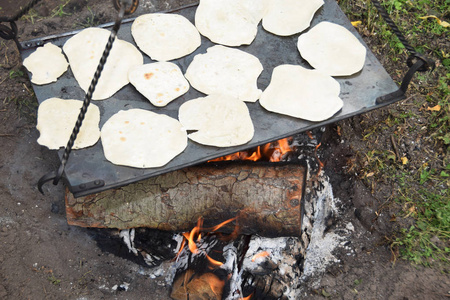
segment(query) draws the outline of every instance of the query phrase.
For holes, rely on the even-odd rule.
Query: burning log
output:
[[[218,300],[222,299],[222,293],[224,282],[218,278],[215,274],[211,273],[205,273],[201,275],[195,274],[194,270],[188,269],[183,275],[178,277],[176,281],[172,285],[176,287],[171,294],[171,299],[178,299],[182,300],[186,299],[199,300]]]
[[[171,295],[171,299],[294,299],[299,291],[299,284],[295,281],[302,273],[302,261],[306,248],[298,237],[263,238],[255,235],[251,236],[241,235],[229,243],[224,242],[223,238],[212,232],[205,232],[200,222],[190,233],[184,235],[190,246],[182,246],[177,256],[175,263],[171,266],[174,276]],[[210,256],[216,256],[213,260]]]
[[[265,236],[301,236],[301,202],[306,169],[303,165],[291,163],[247,163],[243,162],[233,163],[224,162],[219,164],[214,163],[183,169],[152,178],[123,187],[75,199],[72,194],[66,192],[66,211],[68,224],[86,227],[113,228],[121,229],[143,227],[175,231],[188,231],[193,227],[199,217],[203,217],[206,226],[238,216],[240,233],[248,234],[255,233]],[[223,233],[234,231],[234,224],[222,228]]]

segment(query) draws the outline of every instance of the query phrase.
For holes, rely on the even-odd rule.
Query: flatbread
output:
[[[168,116],[141,109],[131,109],[129,110],[121,110],[106,121],[101,130],[101,136],[104,153],[107,160],[114,164],[139,168],[150,168],[163,166],[183,151],[187,145],[187,136],[186,132],[179,121]]]
[[[77,120],[83,101],[78,100],[54,98],[50,98],[42,102],[38,108],[37,124],[36,128],[40,132],[40,136],[37,141],[41,145],[46,146],[50,149],[55,150],[66,146]],[[94,145],[100,137],[99,120],[100,122],[100,112],[98,107],[91,103],[89,106],[79,132],[72,148],[77,149],[88,147]]]
[[[48,43],[41,47],[37,48],[35,52],[34,52],[23,61],[23,65],[27,68],[28,71],[32,73],[31,82],[38,85],[42,85],[57,81],[57,78],[61,76],[67,69],[69,65],[65,57],[62,53],[61,48],[50,43]]]
[[[217,45],[207,49],[207,53],[196,55],[186,71],[185,76],[193,87],[199,91],[206,94],[226,94],[243,101],[254,102],[259,98],[262,92],[257,86],[257,77],[261,74],[263,67],[258,58],[241,50],[227,47],[221,45]]]
[[[157,62],[135,67],[129,71],[128,76],[131,84],[154,105],[160,107],[166,106],[169,103],[178,97],[186,93],[189,89],[189,84],[183,75],[180,69],[176,64],[169,62]]]
[[[314,15],[319,8],[324,5],[324,0],[269,0],[270,2],[267,12],[263,17],[262,24],[264,29],[276,35],[283,36],[289,36],[303,31],[309,27]]]
[[[201,0],[195,14],[195,25],[200,33],[208,38],[214,43],[230,46],[250,45],[257,33],[257,26],[265,13],[268,5],[268,0]]]
[[[343,107],[343,101],[339,98],[340,88],[340,84],[333,78],[316,70],[310,70],[298,65],[281,65],[274,68],[271,80],[269,85],[263,93],[259,101],[266,110],[281,114],[316,122],[322,121],[331,117]]]
[[[342,26],[329,22],[321,22],[312,28],[306,33],[299,36],[297,46],[301,55],[312,67],[332,76],[349,76],[361,71],[364,65],[366,56],[366,48],[349,30]]]
[[[83,90],[87,92],[93,78],[102,55],[110,35],[110,31],[99,28],[86,28],[72,37],[64,44],[63,49],[69,60],[70,66],[75,78]],[[128,78],[128,70],[135,66],[143,64],[143,57],[139,50],[132,44],[116,38],[97,85],[92,98],[94,100],[101,100],[109,98],[124,86],[129,83]]]
[[[193,24],[183,16],[175,14],[152,13],[139,16],[132,24],[131,31],[133,37],[138,47],[153,60],[162,61],[167,61],[179,58],[188,55],[197,49],[201,43],[201,38],[199,33]]]
[[[187,130],[197,130],[187,136],[192,140],[201,144],[219,147],[227,147],[241,145],[247,143],[253,138],[254,132],[253,124],[246,104],[240,100],[227,95],[214,94],[206,97],[202,97],[186,102],[179,107],[179,120]]]

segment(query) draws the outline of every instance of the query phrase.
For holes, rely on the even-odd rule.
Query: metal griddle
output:
[[[208,160],[241,151],[347,118],[390,104],[403,98],[403,92],[390,97],[377,104],[377,98],[399,91],[398,87],[368,48],[365,65],[362,71],[352,76],[336,78],[341,86],[340,96],[344,102],[343,109],[330,119],[322,122],[310,122],[269,112],[262,108],[259,103],[247,103],[255,129],[254,137],[248,144],[234,147],[222,148],[201,145],[189,140],[187,149],[163,167],[142,169],[114,165],[104,158],[101,140],[95,146],[85,149],[73,150],[67,163],[63,177],[71,192],[78,197],[118,187],[151,177],[204,162]],[[238,47],[240,49],[254,55],[260,59],[264,69],[258,80],[258,87],[263,90],[267,87],[270,81],[273,68],[282,64],[295,64],[311,68],[306,61],[301,58],[296,45],[299,34],[288,37],[279,37],[267,32],[259,25],[258,33],[251,45]],[[100,108],[101,115],[100,128],[114,114],[121,110],[136,108],[146,109],[177,118],[179,106],[187,101],[205,95],[192,88],[184,95],[162,108],[155,107],[129,84],[116,93],[111,99],[93,102]],[[70,69],[57,82],[42,86],[32,85],[39,103],[51,97],[57,97],[65,99],[83,99],[85,94],[78,85]],[[367,46],[334,0],[325,0],[325,5],[315,14],[311,27],[322,21],[329,21],[346,27],[358,38],[363,45]],[[37,47],[49,42],[62,47],[66,40],[80,31],[78,31],[22,42],[22,59],[30,55]],[[202,46],[193,53],[183,58],[174,61],[184,73],[196,54],[202,53],[215,44],[202,36]],[[119,38],[135,44],[130,31],[134,18],[124,21],[118,34]],[[175,10],[165,12],[181,14],[193,23],[197,5],[191,5]],[[144,64],[153,61],[144,54]],[[112,23],[100,26],[109,29]],[[59,150],[59,156],[62,157],[63,150]]]

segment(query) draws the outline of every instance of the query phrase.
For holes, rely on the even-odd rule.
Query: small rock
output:
[[[55,214],[58,214],[59,212],[59,205],[55,203],[52,203],[51,206],[51,212]]]

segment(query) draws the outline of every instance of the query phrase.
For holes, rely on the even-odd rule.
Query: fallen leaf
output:
[[[401,160],[402,164],[404,165],[408,163],[408,161],[407,157],[402,157]]]
[[[432,111],[439,111],[441,110],[441,106],[439,104],[433,107],[428,107],[427,110]]]
[[[327,298],[331,297],[331,294],[326,291],[324,290],[326,289],[322,289],[322,292],[321,292],[323,296]]]
[[[423,19],[434,18],[438,23],[440,25],[444,27],[449,27],[450,25],[450,23],[449,23],[445,21],[440,20],[439,18],[434,15],[427,15],[429,16],[420,17],[418,18]]]
[[[363,23],[360,21],[354,21],[350,23],[355,27],[357,27]]]
[[[371,173],[366,174],[366,177],[370,177],[374,175],[374,172],[369,172]]]

